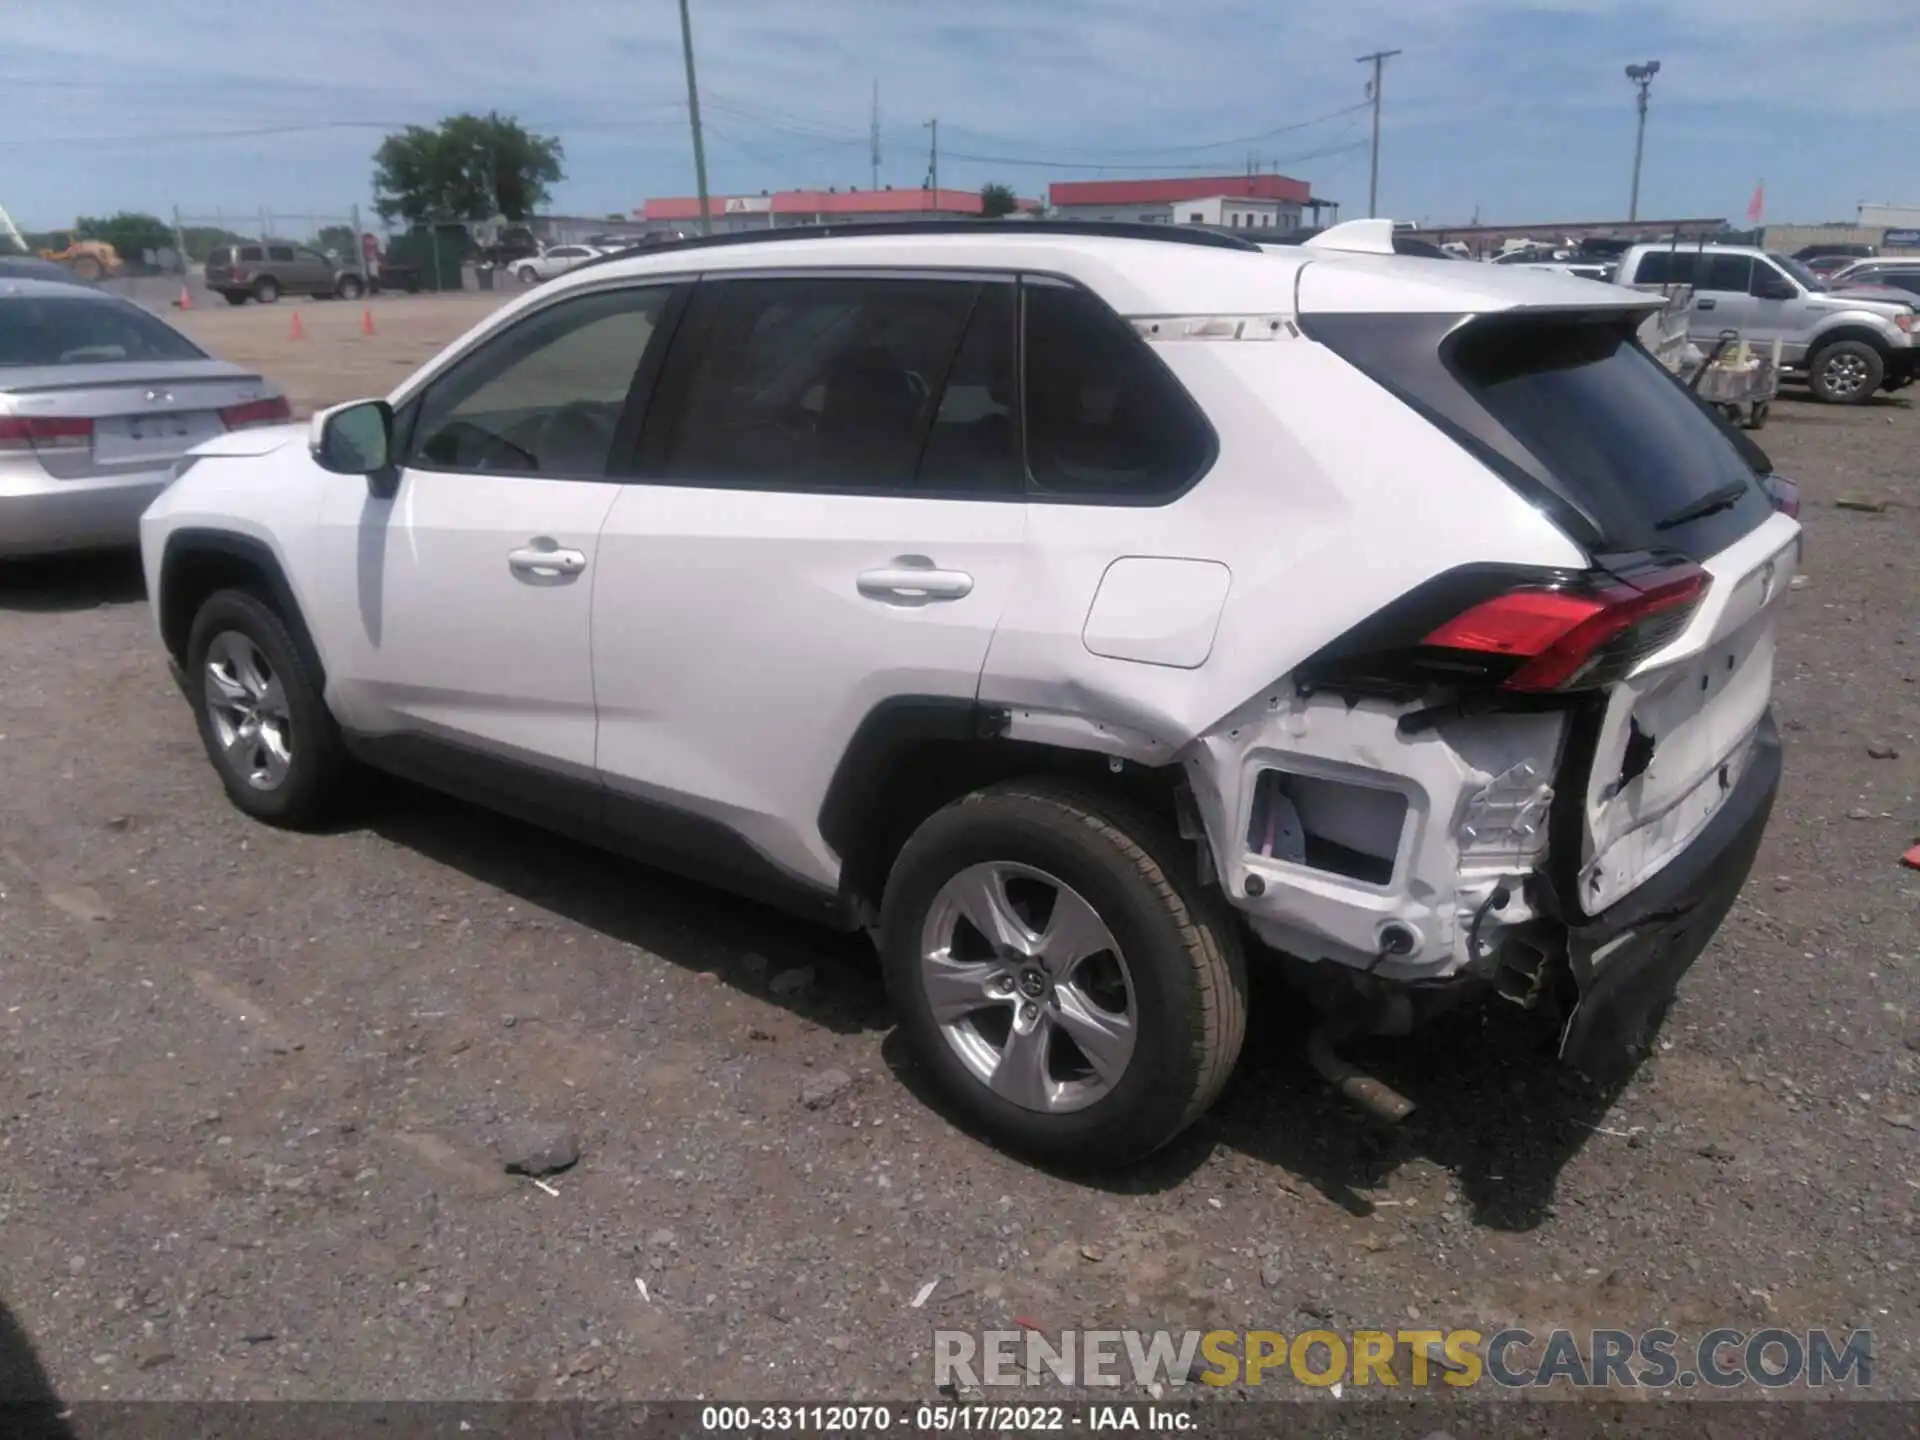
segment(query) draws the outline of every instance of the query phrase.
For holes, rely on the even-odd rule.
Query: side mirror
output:
[[[398,471],[393,462],[393,411],[385,400],[369,400],[346,404],[316,414],[311,425],[309,444],[314,460],[324,469],[337,474],[365,476],[370,493],[381,498],[391,498],[397,489]]]

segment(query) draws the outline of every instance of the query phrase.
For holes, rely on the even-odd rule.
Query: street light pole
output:
[[[1662,66],[1657,59],[1640,64],[1630,64],[1625,69],[1626,77],[1638,87],[1637,102],[1637,126],[1630,196],[1629,222],[1637,220],[1637,213],[1650,85]]]
[[[701,121],[700,116],[688,0],[678,0],[682,34],[690,119],[702,234],[712,234],[709,198]]]
[[[1357,63],[1373,65],[1373,77],[1368,87],[1368,93],[1372,102],[1372,132],[1368,212],[1369,219],[1377,216],[1377,203],[1381,117],[1381,91],[1384,61],[1402,53],[1398,49],[1378,51],[1358,58]]]

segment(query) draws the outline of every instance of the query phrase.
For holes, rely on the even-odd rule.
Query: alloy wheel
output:
[[[217,633],[207,649],[203,680],[206,705],[223,761],[234,775],[256,790],[272,791],[285,781],[293,761],[291,717],[284,687],[260,649],[247,635],[230,630]]]
[[[1860,356],[1852,354],[1842,354],[1830,358],[1825,365],[1825,375],[1827,387],[1835,396],[1850,397],[1858,394],[1868,380],[1868,367]]]
[[[1128,1068],[1136,1045],[1139,1020],[1134,985],[1121,949],[1094,907],[1061,879],[1036,868],[1007,861],[971,865],[953,876],[936,894],[922,929],[920,977],[927,1001],[944,1038],[974,1078],[1011,1104],[1040,1113],[1059,1114],[1084,1109],[1111,1093]]]

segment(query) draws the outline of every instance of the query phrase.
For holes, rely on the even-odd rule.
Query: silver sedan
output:
[[[289,421],[288,402],[255,373],[211,357],[159,318],[117,295],[56,282],[0,277],[0,558],[134,544],[141,513],[165,485],[171,468],[192,446],[230,430]]]

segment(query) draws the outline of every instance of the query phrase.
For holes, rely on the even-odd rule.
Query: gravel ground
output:
[[[394,786],[356,823],[317,837],[275,833],[230,810],[165,672],[131,562],[63,563],[0,574],[0,1286],[49,1381],[65,1398],[928,1397],[932,1327],[1309,1327],[1834,1327],[1877,1331],[1876,1392],[1917,1398],[1920,876],[1898,862],[1920,835],[1916,620],[1920,612],[1920,412],[1899,401],[1852,413],[1784,400],[1760,438],[1807,492],[1807,583],[1789,597],[1778,689],[1789,773],[1758,868],[1730,921],[1688,981],[1656,1055],[1617,1093],[1602,1096],[1517,1051],[1510,1023],[1468,1016],[1423,1037],[1354,1051],[1422,1106],[1398,1132],[1363,1123],[1310,1077],[1287,998],[1259,986],[1246,1062],[1215,1113],[1143,1170],[1099,1182],[1027,1168],[970,1139],[930,1106],[889,1032],[874,961],[861,947],[426,793]],[[363,392],[429,342],[396,320],[351,363],[329,359],[292,385],[309,405]],[[561,1142],[581,1159],[543,1184],[505,1170],[507,1150]],[[264,323],[251,311],[192,315],[206,330]]]

